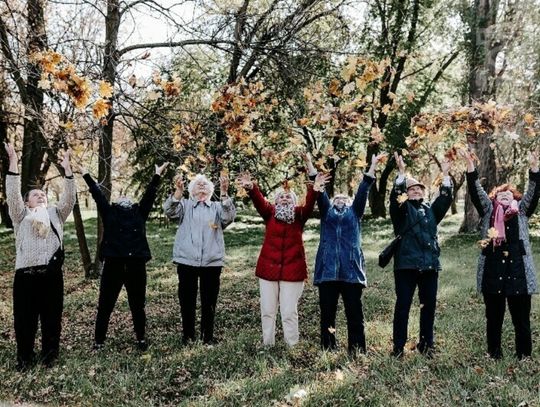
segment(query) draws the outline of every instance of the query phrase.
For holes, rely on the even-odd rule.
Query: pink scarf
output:
[[[505,226],[505,222],[510,219],[518,213],[518,202],[514,199],[511,204],[506,206],[502,204],[495,198],[493,201],[494,209],[491,218],[490,226],[495,228],[498,233],[497,238],[494,239],[494,246],[500,246],[502,242],[506,240]]]

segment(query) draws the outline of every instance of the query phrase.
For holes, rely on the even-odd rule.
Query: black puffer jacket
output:
[[[103,239],[101,243],[101,255],[102,259],[111,258],[139,258],[147,261],[151,259],[151,254],[146,235],[146,223],[156,197],[157,191],[160,181],[160,175],[154,175],[145,192],[140,202],[127,209],[115,204],[110,204],[106,199],[98,186],[89,174],[84,174],[84,178],[95,201],[99,212],[103,219],[104,231]]]

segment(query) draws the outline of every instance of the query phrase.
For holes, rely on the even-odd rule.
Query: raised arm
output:
[[[220,190],[221,212],[221,225],[223,229],[233,222],[236,215],[236,209],[233,201],[228,194],[228,190],[230,182],[228,176],[220,175]]]
[[[314,190],[314,183],[309,182],[307,185],[307,193],[304,205],[296,208],[296,212],[302,224],[305,224],[313,212],[317,196],[321,193]],[[316,179],[315,183],[318,181]]]
[[[9,160],[9,169],[6,178],[6,200],[8,205],[9,215],[14,223],[20,223],[25,215],[25,205],[21,193],[21,182],[17,167],[18,161],[18,157],[12,144],[4,143]]]
[[[402,157],[395,152],[394,157],[398,170],[398,174],[390,193],[390,197],[389,210],[394,229],[395,234],[399,233],[404,216],[406,212],[406,202],[401,203],[397,201],[399,197],[406,193],[406,186],[405,169],[406,167]]]
[[[449,171],[451,166],[451,161],[445,160],[441,161],[441,166],[443,174],[443,180],[439,190],[439,194],[430,206],[434,214],[437,224],[442,220],[450,207],[452,203],[453,199],[453,187],[451,179],[449,175]]]
[[[474,158],[473,154],[470,151],[460,150],[459,153],[462,158],[466,161],[467,167],[467,171],[466,175],[467,181],[467,187],[470,199],[480,216],[481,217],[488,212],[492,204],[492,203],[488,195],[483,188],[478,178],[478,173],[475,167]]]
[[[253,181],[249,172],[244,172],[239,175],[236,181],[238,185],[246,190],[249,196],[253,203],[255,208],[262,218],[266,221],[272,216],[272,210],[273,206],[265,199],[257,185]]]
[[[139,207],[142,215],[145,220],[147,220],[154,204],[157,195],[157,191],[161,180],[161,176],[169,164],[168,161],[160,166],[155,165],[155,173],[152,178],[145,191],[139,203]]]
[[[540,196],[540,178],[539,163],[538,152],[532,152],[529,156],[530,165],[529,176],[529,181],[527,189],[520,203],[520,211],[528,217],[532,216],[536,210]]]
[[[64,190],[57,205],[57,209],[59,217],[63,223],[67,218],[73,209],[76,201],[76,186],[71,167],[70,160],[70,153],[68,149],[64,155],[61,165],[64,169],[65,180],[64,183]]]
[[[172,195],[168,197],[163,205],[164,212],[167,217],[171,220],[177,220],[182,223],[184,211],[183,200],[184,185],[181,174],[177,174],[174,178],[173,182],[175,187],[175,191]]]
[[[371,187],[375,180],[375,171],[378,163],[386,159],[387,155],[386,153],[380,153],[382,154],[372,156],[372,161],[370,167],[368,171],[365,175],[358,189],[353,202],[352,206],[353,210],[360,219],[363,215],[365,210],[369,191]]]
[[[87,183],[90,192],[96,204],[98,210],[102,216],[106,216],[108,213],[111,207],[109,203],[103,194],[101,190],[97,184],[87,171],[88,170],[82,169],[83,180]]]
[[[326,216],[328,211],[331,206],[331,202],[325,190],[321,191],[321,193],[317,194],[317,203],[322,217]],[[310,154],[306,152],[302,154],[302,156],[306,169],[308,176],[311,181],[315,181],[318,173],[313,164],[311,158]]]

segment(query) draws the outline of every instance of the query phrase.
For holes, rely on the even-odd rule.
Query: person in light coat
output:
[[[182,339],[184,343],[195,340],[195,328],[196,306],[198,287],[200,282],[201,312],[201,329],[200,338],[204,343],[209,344],[216,342],[214,335],[214,324],[217,301],[220,287],[220,277],[225,258],[224,229],[233,222],[236,214],[234,202],[228,195],[229,181],[227,177],[220,177],[220,200],[215,202],[211,199],[214,192],[214,185],[205,175],[199,174],[190,181],[188,188],[190,198],[183,198],[184,186],[181,176],[177,176],[174,181],[175,191],[164,203],[164,210],[167,217],[178,224],[173,250],[173,262],[177,265],[178,283],[178,294],[181,312],[182,324]]]

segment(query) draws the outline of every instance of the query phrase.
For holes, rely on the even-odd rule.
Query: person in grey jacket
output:
[[[224,264],[225,250],[224,244],[223,231],[235,219],[236,211],[233,201],[228,195],[229,179],[225,177],[220,177],[220,203],[211,200],[214,190],[214,185],[206,176],[199,174],[188,184],[189,198],[183,198],[184,187],[182,177],[175,177],[175,192],[164,202],[164,210],[167,217],[178,222],[178,226],[173,249],[173,261],[177,266],[178,282],[178,294],[181,312],[183,343],[195,340],[195,326],[196,304],[198,285],[200,279],[201,303],[201,333],[200,337],[204,343],[210,344],[214,342],[214,327],[215,311],[219,292],[221,271]]]
[[[483,294],[485,306],[487,346],[489,356],[494,359],[500,359],[503,355],[501,344],[502,327],[507,302],[514,328],[516,355],[519,359],[530,357],[532,352],[532,339],[530,322],[531,302],[531,295],[538,292],[536,273],[529,236],[529,219],[535,212],[540,196],[540,175],[538,153],[531,153],[530,160],[529,183],[526,193],[522,195],[512,184],[504,184],[496,187],[487,195],[479,181],[472,153],[465,151],[460,152],[467,164],[467,182],[470,199],[481,217],[482,250],[479,256],[477,271],[477,290]]]

